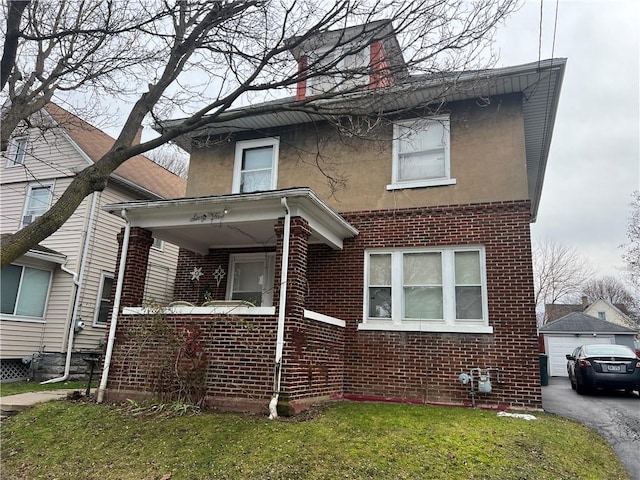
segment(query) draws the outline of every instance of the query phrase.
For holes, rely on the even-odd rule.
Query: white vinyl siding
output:
[[[359,329],[392,329],[435,331],[453,331],[489,333],[487,303],[484,247],[456,247],[450,248],[372,250],[365,253],[365,276],[364,321]]]
[[[451,178],[450,169],[450,122],[448,116],[440,116],[409,120],[395,123],[393,128],[392,169],[392,183],[387,186],[388,190],[407,188],[412,188],[455,184],[456,180]]]

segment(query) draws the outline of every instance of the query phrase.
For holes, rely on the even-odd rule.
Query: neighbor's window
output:
[[[24,163],[28,140],[26,136],[22,137],[16,137],[10,140],[7,155],[8,159],[7,164],[8,167],[18,165],[23,165]]]
[[[53,184],[37,183],[29,186],[25,202],[25,206],[22,221],[22,226],[26,226],[34,221],[48,210],[51,206],[53,191]]]
[[[100,288],[98,295],[97,309],[95,319],[95,324],[100,325],[106,325],[111,305],[111,298],[114,279],[113,274],[105,272],[103,272],[101,276]]]
[[[231,274],[228,285],[227,298],[231,300],[243,300],[251,303],[256,306],[273,306],[273,285],[275,254],[271,253],[261,253],[259,254],[238,254],[230,256],[230,266],[229,270]]]
[[[2,314],[7,315],[38,318],[43,318],[49,290],[51,271],[24,266],[11,264],[0,270],[0,309]]]
[[[274,190],[277,186],[277,171],[279,142],[279,138],[266,138],[246,141],[237,141],[236,146],[233,183],[233,193],[249,193],[259,191]]]
[[[421,329],[429,329],[428,325],[453,326],[484,326],[488,324],[486,306],[486,287],[484,261],[484,249],[480,247],[461,247],[455,248],[368,251],[365,258],[366,274],[365,323],[369,320],[380,323],[384,322],[400,325],[420,325]]]
[[[387,186],[389,190],[405,188],[421,187],[453,184],[457,182],[450,177],[450,124],[448,116],[434,117],[404,121],[394,124],[393,135],[393,161],[392,184]]]
[[[598,311],[597,314],[598,314],[598,318],[602,320],[606,320],[606,312],[602,311]]]

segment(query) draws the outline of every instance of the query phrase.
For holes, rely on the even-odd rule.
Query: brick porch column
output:
[[[140,306],[142,303],[146,278],[149,254],[150,248],[153,242],[151,231],[138,227],[132,227],[130,232],[128,248],[120,307],[133,306]],[[119,245],[115,274],[114,278],[117,282],[120,258],[123,246],[124,232],[124,227],[117,237]],[[115,295],[115,283],[113,291]]]
[[[305,305],[305,300],[307,285],[307,278],[306,274],[308,250],[308,242],[311,232],[308,222],[300,217],[291,217],[289,260],[287,286],[286,317],[302,318]],[[274,228],[277,236],[276,257],[276,271],[274,289],[274,305],[279,308],[279,299],[282,275],[282,262],[284,227],[284,220],[280,219]]]

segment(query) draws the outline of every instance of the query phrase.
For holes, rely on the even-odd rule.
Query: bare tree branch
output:
[[[327,2],[240,0],[179,0],[174,4],[157,0],[111,0],[107,2],[87,0],[77,9],[66,3],[35,2],[29,9],[9,87],[7,107],[2,112],[1,139],[6,142],[16,129],[49,101],[67,92],[90,94],[97,99],[106,94],[130,100],[131,107],[113,147],[96,163],[79,173],[55,205],[33,223],[1,241],[3,267],[54,232],[67,220],[86,195],[104,188],[111,173],[126,160],[209,125],[250,114],[302,111],[331,122],[344,131],[350,126],[343,118],[362,117],[352,125],[376,127],[379,119],[396,112],[386,91],[378,93],[361,80],[370,73],[370,66],[353,61],[371,40],[400,42],[389,63],[377,73],[380,86],[391,85],[394,78],[417,75],[416,82],[437,78],[450,80],[445,88],[456,88],[456,72],[490,66],[493,59],[482,55],[491,41],[494,28],[515,6],[515,0],[495,0],[471,3],[464,0],[439,0],[428,2],[370,0]],[[180,121],[165,122],[158,137],[139,144],[132,143],[145,118],[157,120],[176,114],[184,116]],[[298,101],[267,102],[263,100],[288,96],[299,81],[324,82],[330,86]],[[322,55],[315,55],[318,35],[332,40]],[[440,102],[440,94],[424,101],[423,109]],[[317,163],[337,184],[343,179]],[[409,85],[395,95],[406,95],[413,87]],[[252,105],[249,110],[236,108],[243,105]]]

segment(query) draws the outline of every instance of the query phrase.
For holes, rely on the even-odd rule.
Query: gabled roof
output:
[[[604,303],[610,308],[614,311],[618,313],[622,318],[626,320],[631,321],[629,315],[622,309],[626,310],[626,306],[622,304],[615,304],[615,305],[608,300],[603,298],[599,298],[595,301],[585,309],[585,312],[590,311],[600,302]]]
[[[308,101],[297,102],[294,97],[228,110],[216,116],[210,116],[210,124],[176,139],[176,143],[187,151],[191,152],[191,140],[198,137],[222,135],[237,132],[263,132],[269,129],[291,125],[324,121],[329,117],[339,118],[346,115],[393,114],[444,102],[451,102],[510,94],[520,94],[522,99],[529,198],[531,202],[531,221],[535,221],[539,204],[566,62],[565,58],[555,58],[516,66],[467,72],[454,72],[438,76],[415,76],[393,86]],[[162,121],[154,127],[159,132],[181,123],[183,119]]]
[[[576,333],[580,334],[589,333],[604,334],[604,333],[627,334],[636,334],[635,330],[625,327],[578,312],[573,312],[557,320],[547,324],[539,329],[539,333]]]
[[[184,196],[186,189],[186,181],[162,167],[143,155],[138,155],[127,160],[112,173],[111,178],[125,186],[137,190],[147,198],[179,198]],[[45,106],[46,110],[64,130],[68,136],[86,156],[88,160],[95,163],[111,148],[115,141],[111,136],[54,103],[50,103]]]

